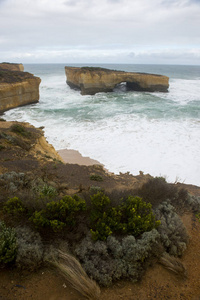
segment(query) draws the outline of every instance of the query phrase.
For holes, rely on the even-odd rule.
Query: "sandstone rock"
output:
[[[24,67],[23,64],[11,63],[4,62],[0,64],[0,67],[7,70],[14,71],[24,71]]]
[[[14,67],[15,68],[23,69],[23,65],[8,64],[2,63],[4,64],[0,64],[0,113],[12,108],[29,104],[35,103],[39,101],[39,85],[41,81],[40,77],[36,77],[31,74],[30,73],[16,70],[10,70]]]
[[[146,91],[153,92],[157,91],[162,92],[167,92],[169,85],[169,78],[166,76],[154,74],[128,72],[111,70],[108,69],[84,67],[80,68],[76,67],[65,67],[65,71],[67,79],[67,84],[72,88],[76,88],[81,90],[81,94],[84,95],[88,94],[92,95],[99,92],[111,92],[119,83],[126,82],[127,87],[129,90],[140,91]]]

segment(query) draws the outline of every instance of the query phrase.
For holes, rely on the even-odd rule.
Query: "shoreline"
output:
[[[104,166],[104,165],[100,163],[100,162],[89,157],[82,156],[82,155],[79,151],[71,149],[60,149],[62,150],[57,150],[57,152],[65,163],[74,164],[89,166],[96,165],[101,165],[103,168]]]

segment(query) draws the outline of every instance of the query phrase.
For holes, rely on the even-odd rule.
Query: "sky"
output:
[[[0,0],[0,61],[24,63],[104,63],[151,64],[183,64],[200,65],[200,0],[74,0]]]

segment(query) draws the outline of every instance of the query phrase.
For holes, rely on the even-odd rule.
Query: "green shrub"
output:
[[[21,200],[17,197],[12,197],[14,198],[10,198],[5,204],[3,208],[3,210],[4,212],[9,214],[16,215],[23,213],[27,210],[26,209],[23,204]]]
[[[106,240],[107,237],[113,233],[122,234],[130,234],[136,237],[140,235],[144,232],[149,231],[159,226],[160,222],[155,220],[155,216],[153,214],[151,204],[144,202],[141,198],[137,197],[129,196],[127,200],[122,203],[122,204],[115,207],[111,207],[110,199],[106,195],[101,192],[91,196],[91,202],[90,223],[92,236],[93,240]]]
[[[200,212],[196,214],[196,216],[199,222],[200,222]]]
[[[50,226],[54,231],[58,231],[62,230],[65,226],[72,227],[76,226],[76,219],[80,211],[84,211],[86,209],[86,205],[84,200],[83,200],[76,195],[72,197],[70,196],[66,196],[64,197],[60,200],[56,202],[57,201],[52,201],[46,204],[46,206],[43,210],[39,211],[35,211],[30,219],[35,225],[37,229],[46,226]]]
[[[49,221],[45,216],[45,210],[40,210],[42,211],[35,211],[31,217],[30,218],[30,219],[34,224],[37,229],[38,229],[45,226],[49,225]]]
[[[102,176],[96,174],[92,174],[91,176],[90,174],[90,180],[97,181],[103,181],[103,180]]]
[[[14,230],[14,229],[11,228],[6,226],[4,222],[0,222],[0,263],[7,264],[5,263],[10,263],[14,261],[16,257],[17,251],[17,247],[16,234]]]
[[[120,210],[122,214],[122,219],[121,219],[123,231],[136,237],[145,232],[152,230],[153,228],[157,228],[160,224],[160,221],[156,221],[152,211],[152,207],[150,203],[148,203],[144,202],[141,198],[137,197],[129,196],[127,200],[122,204]]]

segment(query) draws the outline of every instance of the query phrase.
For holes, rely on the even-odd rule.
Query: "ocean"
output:
[[[44,126],[45,137],[57,150],[64,149],[72,149],[77,150],[84,156],[88,156],[104,164],[105,168],[116,174],[129,172],[136,176],[141,171],[156,176],[164,176],[168,182],[180,182],[200,186],[200,66],[157,65],[91,64],[69,64],[73,66],[96,66],[119,70],[160,74],[169,76],[170,89],[168,93],[130,92],[126,92],[122,83],[113,93],[99,93],[93,96],[82,96],[79,91],[73,90],[66,84],[66,78],[64,68],[67,64],[24,64],[25,70],[43,79],[40,86],[40,99],[39,103],[18,108],[7,111],[4,116],[6,120],[13,120],[29,122],[37,127]]]

